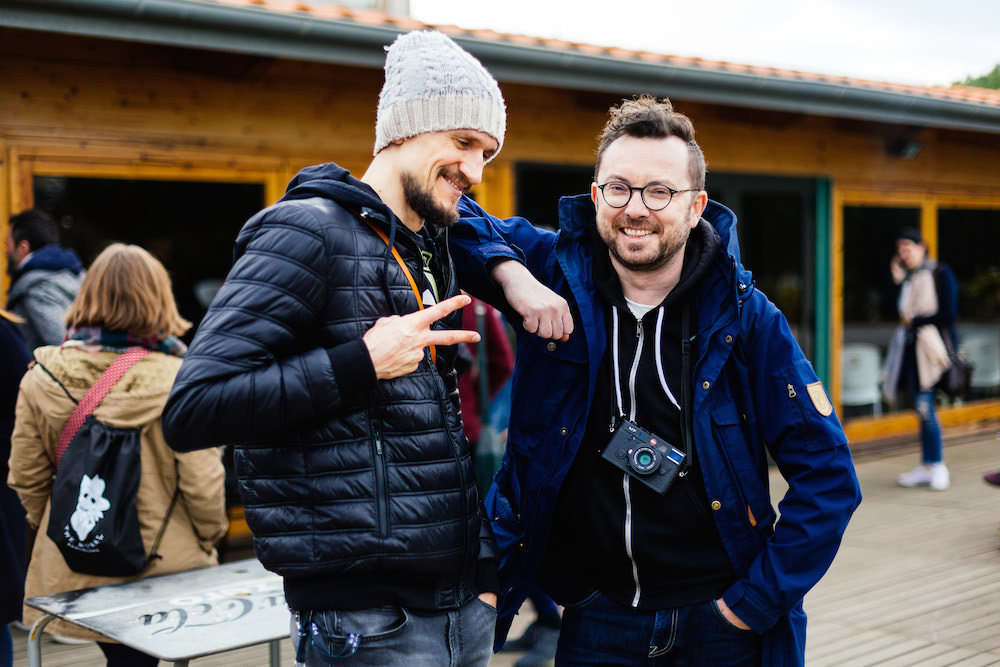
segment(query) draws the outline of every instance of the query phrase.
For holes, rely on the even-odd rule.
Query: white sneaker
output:
[[[950,485],[950,475],[948,470],[944,463],[931,464],[931,478],[929,484],[931,489],[939,491],[948,489]]]
[[[931,480],[931,467],[926,465],[920,465],[913,469],[912,471],[900,474],[897,478],[898,485],[905,487],[909,487],[926,486],[930,484]]]
[[[897,482],[900,486],[907,487],[929,486],[933,490],[944,490],[950,487],[950,474],[944,463],[937,463],[936,464],[922,465],[918,466],[909,472],[901,474],[897,477]]]

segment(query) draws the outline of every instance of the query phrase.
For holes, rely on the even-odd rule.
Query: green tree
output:
[[[1000,64],[998,64],[988,73],[984,75],[976,77],[968,77],[963,81],[955,82],[959,85],[971,86],[994,89],[1000,89]]]

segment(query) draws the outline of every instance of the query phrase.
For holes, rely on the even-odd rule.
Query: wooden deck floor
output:
[[[975,667],[1000,664],[1000,490],[982,483],[982,472],[1000,467],[1000,440],[993,431],[981,435],[948,437],[945,456],[952,474],[952,487],[944,492],[896,487],[895,476],[917,463],[917,444],[890,453],[864,454],[856,463],[865,497],[848,530],[840,554],[828,574],[808,596],[805,605],[810,618],[806,662],[810,667],[874,666],[895,667],[918,665]],[[98,667],[104,663],[95,645],[67,646],[56,644],[43,639],[43,666],[48,667]],[[267,665],[267,647],[259,646],[192,661],[197,667],[254,667]],[[26,634],[15,629],[15,667],[26,666]],[[490,662],[491,667],[512,667],[519,654],[499,654]],[[292,665],[290,643],[283,641],[282,665]],[[532,619],[523,613],[514,625],[513,637]],[[780,476],[773,475],[776,497],[783,492]]]

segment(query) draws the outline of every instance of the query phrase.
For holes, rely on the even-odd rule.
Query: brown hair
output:
[[[125,331],[144,338],[152,336],[181,335],[191,327],[191,323],[180,316],[173,295],[169,276],[163,265],[147,251],[139,246],[114,243],[103,250],[89,267],[79,293],[67,312],[66,319],[69,328],[95,326],[117,331]]]
[[[692,181],[692,187],[704,190],[705,184],[706,165],[703,153],[694,139],[694,130],[692,122],[685,115],[675,112],[669,99],[643,95],[630,99],[626,99],[609,110],[609,118],[599,137],[599,144],[595,174],[595,181],[605,152],[611,143],[625,135],[639,138],[664,138],[675,136],[687,142],[689,153],[689,175]]]
[[[0,307],[0,318],[2,318],[15,323],[23,323],[25,320],[14,313],[6,310]]]

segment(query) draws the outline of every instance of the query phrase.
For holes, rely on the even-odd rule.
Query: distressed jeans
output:
[[[293,612],[290,624],[293,649],[299,655],[300,630],[305,622],[304,664],[310,667],[333,665],[352,667],[403,665],[418,667],[485,667],[491,658],[497,610],[475,598],[459,609],[430,613],[390,606],[364,610]]]
[[[920,433],[922,449],[922,464],[933,464],[943,462],[943,445],[940,425],[935,410],[935,390],[918,392],[915,397],[915,407],[920,419]]]
[[[752,631],[736,628],[723,618],[714,600],[684,607],[651,611],[639,610],[620,604],[597,592],[579,605],[565,608],[555,662],[556,667],[597,666],[630,666],[657,667],[680,666],[703,667],[761,667],[762,636]]]

